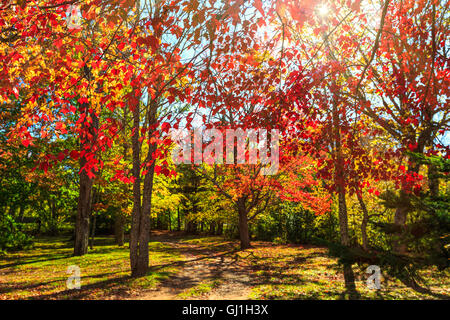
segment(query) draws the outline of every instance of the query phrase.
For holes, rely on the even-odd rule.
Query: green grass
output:
[[[220,284],[223,282],[219,279],[215,279],[210,281],[206,281],[197,285],[194,287],[184,291],[178,295],[180,298],[185,299],[201,296],[220,286]]]
[[[202,246],[212,251],[224,251],[239,250],[239,244],[235,241],[227,240],[223,237],[217,236],[189,236],[179,242],[186,244],[189,244]]]
[[[163,243],[154,241],[150,243],[150,271],[146,276],[136,279],[130,278],[129,255],[128,247],[115,246],[111,237],[96,238],[96,247],[83,257],[72,257],[72,245],[63,238],[37,238],[33,249],[0,256],[0,299],[115,299],[132,298],[149,289],[154,289],[161,282],[180,272],[180,265],[175,263],[186,259],[178,249]],[[254,242],[254,248],[243,251],[236,251],[239,242],[217,237],[197,237],[185,237],[179,240],[184,253],[190,253],[199,256],[222,253],[236,259],[235,265],[241,266],[253,279],[250,285],[250,299],[339,299],[346,298],[341,268],[335,259],[327,255],[327,249],[314,246],[284,245],[275,245],[265,242]],[[357,277],[356,285],[362,299],[450,299],[450,272],[439,272],[433,269],[423,271],[422,274],[432,294],[419,293],[394,279],[382,279],[381,290],[369,290],[366,284],[367,274],[355,266],[354,270]],[[205,296],[219,286],[226,285],[226,279],[216,278],[207,280],[180,293],[178,297],[182,299]],[[81,290],[68,290],[66,284],[68,276],[67,269],[70,265],[78,265],[81,270]]]
[[[66,299],[70,298],[83,299],[116,298],[132,296],[135,292],[143,289],[152,288],[178,270],[175,266],[159,267],[181,260],[180,254],[167,245],[157,242],[150,242],[150,265],[156,267],[144,277],[135,279],[130,278],[129,251],[127,247],[119,247],[113,244],[113,239],[108,237],[96,238],[96,245],[93,250],[83,257],[72,257],[73,247],[62,238],[38,238],[33,249],[9,254],[0,258],[0,299]],[[67,268],[72,265],[77,265],[81,270],[81,290],[68,290],[66,283],[68,277]]]
[[[274,246],[272,247],[256,248],[240,254],[244,260],[251,264],[259,280],[257,285],[253,288],[250,299],[344,299],[349,297],[345,292],[344,281],[341,269],[336,260],[327,256],[327,249],[308,246]],[[429,299],[450,298],[450,283],[449,272],[439,272],[435,270],[428,270],[422,273],[433,294],[421,294],[405,286],[396,279],[382,279],[380,291],[367,288],[365,270],[361,270],[355,266],[354,271],[357,277],[356,286],[362,299]]]

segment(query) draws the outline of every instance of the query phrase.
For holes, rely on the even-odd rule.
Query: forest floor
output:
[[[129,258],[128,248],[114,245],[112,237],[101,237],[96,239],[94,249],[85,257],[71,257],[72,247],[67,238],[38,238],[33,249],[10,254],[0,257],[0,299],[128,299],[151,300],[195,299],[209,300],[248,299],[339,299],[346,298],[343,279],[340,268],[335,259],[328,256],[326,248],[308,245],[277,245],[267,242],[252,242],[253,248],[239,252],[239,243],[219,237],[189,236],[174,232],[163,232],[153,231],[150,246],[150,270],[145,277],[135,279],[130,277]],[[369,290],[366,285],[367,273],[355,267],[357,289],[363,299],[450,299],[450,273],[430,269],[422,273],[427,282],[428,293],[419,293],[392,279],[383,278],[380,290]],[[66,283],[68,277],[67,268],[73,264],[81,268],[81,289],[69,290]]]

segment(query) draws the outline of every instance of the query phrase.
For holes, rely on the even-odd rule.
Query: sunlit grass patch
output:
[[[328,256],[326,248],[320,248],[297,246],[281,246],[257,248],[239,254],[240,257],[250,263],[259,282],[252,290],[250,299],[341,299],[346,298],[343,275],[336,259]],[[435,295],[419,293],[407,287],[396,279],[382,280],[381,290],[372,290],[367,287],[366,280],[368,276],[365,271],[354,266],[354,272],[357,277],[356,286],[362,299],[435,299],[442,295],[450,295],[449,273],[429,270],[424,271],[423,275]]]
[[[137,290],[155,287],[161,281],[167,278],[178,270],[176,265],[171,264],[182,259],[178,252],[169,246],[158,242],[149,243],[150,259],[150,267],[159,266],[157,270],[152,270],[144,277],[134,279],[130,278],[129,251],[127,247],[119,247],[114,244],[112,237],[97,238],[95,243],[102,244],[97,246],[86,255],[81,257],[73,257],[71,244],[61,238],[47,239],[49,238],[38,239],[34,248],[30,250],[10,254],[0,260],[0,299],[58,299],[75,298],[84,299],[103,298],[126,295],[131,295]],[[72,265],[78,266],[81,271],[81,290],[68,290],[66,282],[69,276],[66,269]]]
[[[215,288],[217,288],[223,282],[219,279],[215,279],[207,281],[206,281],[195,286],[194,287],[184,291],[178,295],[180,298],[187,299],[200,296],[208,293]]]
[[[180,243],[191,245],[201,246],[211,251],[226,251],[239,250],[239,242],[237,241],[227,239],[223,237],[217,236],[196,236],[194,237],[190,237],[186,239],[181,240]]]

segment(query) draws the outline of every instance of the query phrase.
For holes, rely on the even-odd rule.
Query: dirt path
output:
[[[156,289],[145,292],[134,298],[140,300],[172,300],[185,299],[218,300],[243,300],[248,299],[253,285],[253,281],[250,268],[238,261],[234,251],[230,247],[228,251],[216,250],[210,250],[204,246],[185,242],[178,237],[165,233],[160,233],[151,237],[155,240],[169,245],[180,252],[184,258],[180,264],[181,270],[179,273],[162,282]]]

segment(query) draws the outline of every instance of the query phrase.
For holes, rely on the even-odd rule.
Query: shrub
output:
[[[11,251],[24,249],[28,248],[32,246],[32,237],[26,234],[19,230],[18,225],[12,217],[7,215],[0,218],[0,251]]]

